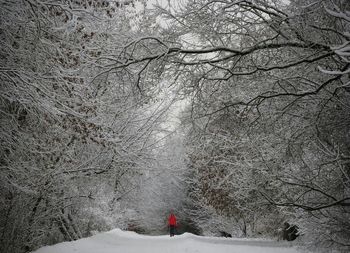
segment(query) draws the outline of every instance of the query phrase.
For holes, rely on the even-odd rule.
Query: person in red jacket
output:
[[[177,223],[176,218],[172,210],[171,212],[168,219],[168,224],[170,232],[170,237],[174,236],[175,234],[175,228],[177,227]]]

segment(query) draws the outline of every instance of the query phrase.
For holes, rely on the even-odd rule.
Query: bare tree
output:
[[[1,190],[0,249],[5,252],[26,252],[44,244],[50,244],[65,240],[75,240],[88,235],[93,230],[109,229],[120,221],[118,212],[123,210],[121,195],[133,189],[141,172],[153,155],[153,136],[165,110],[161,105],[155,109],[149,103],[150,97],[140,95],[137,90],[131,83],[135,78],[130,72],[104,74],[101,66],[110,55],[121,53],[122,46],[137,33],[138,28],[131,25],[127,17],[133,13],[120,8],[119,2],[102,1],[1,1],[1,56],[0,79],[2,84],[0,97],[1,139],[1,167],[0,180]],[[106,215],[101,217],[100,213],[106,206]]]
[[[164,71],[163,76],[183,88],[183,93],[191,95],[192,105],[190,116],[193,120],[192,134],[204,142],[199,141],[208,151],[194,149],[193,161],[202,179],[206,176],[217,178],[208,180],[221,192],[218,196],[233,195],[243,189],[240,180],[250,181],[255,179],[248,172],[256,170],[258,180],[254,187],[246,183],[247,187],[270,204],[284,208],[290,219],[299,219],[300,224],[308,224],[309,231],[316,235],[315,226],[322,232],[331,227],[334,234],[324,242],[334,242],[341,246],[348,247],[348,227],[347,220],[349,209],[348,153],[349,141],[346,131],[348,127],[349,65],[349,33],[348,1],[292,1],[288,4],[280,1],[193,1],[187,1],[186,7],[174,10],[158,7],[158,14],[171,23],[164,31],[163,36],[139,38],[126,45],[123,52],[126,57],[119,62],[111,63],[109,71],[133,68],[140,77],[135,84],[139,87],[147,70]],[[234,148],[243,142],[242,151],[249,151],[246,156],[251,163],[233,163],[229,155],[216,153],[226,145],[226,138],[231,142],[231,152],[237,153]],[[204,188],[205,200],[217,200],[215,189]],[[310,214],[318,217],[315,212],[321,212],[328,220],[324,228],[320,218],[307,220]],[[229,179],[235,165],[245,173],[237,178]],[[234,142],[235,128],[245,128],[240,133],[238,142]],[[227,190],[221,182],[226,179],[233,184]],[[225,208],[234,200],[221,198]],[[230,127],[232,120],[244,123]],[[220,162],[231,162],[225,168]],[[225,139],[217,141],[220,133]],[[208,181],[199,181],[195,184],[203,184]],[[211,153],[212,144],[217,148]],[[220,208],[220,202],[212,205]],[[221,166],[225,170],[220,174]],[[248,201],[253,196],[247,196]],[[299,209],[304,211],[291,211]]]

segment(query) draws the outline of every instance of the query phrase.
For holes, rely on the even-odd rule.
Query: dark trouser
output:
[[[175,234],[175,226],[174,225],[170,225],[170,236],[174,236]]]

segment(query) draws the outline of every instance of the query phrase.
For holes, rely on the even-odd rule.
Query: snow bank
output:
[[[123,231],[119,229],[115,229],[108,232],[95,235],[91,237],[72,242],[65,242],[51,246],[47,246],[39,249],[32,253],[114,253],[118,252],[127,253],[180,253],[184,252],[189,253],[254,253],[301,253],[297,249],[284,242],[277,242],[268,240],[219,238],[209,237],[202,237],[187,233],[170,238],[168,235],[158,236],[137,235],[135,232]]]

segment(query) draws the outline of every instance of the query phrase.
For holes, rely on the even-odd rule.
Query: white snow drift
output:
[[[170,238],[169,236],[150,236],[140,235],[133,232],[126,232],[119,229],[116,229],[108,232],[103,233],[87,238],[71,242],[60,243],[52,246],[46,246],[32,253],[115,253],[119,252],[124,253],[227,253],[302,253],[294,247],[291,247],[289,243],[264,240],[233,239],[206,237],[196,236],[188,233]]]

